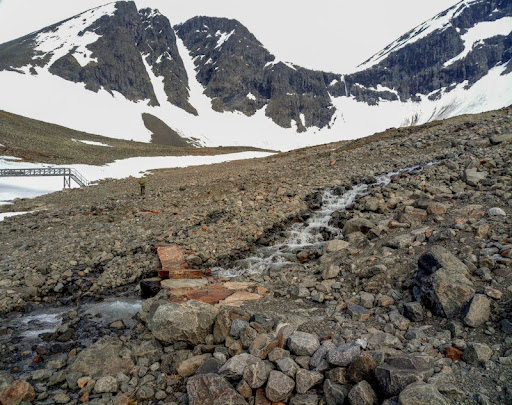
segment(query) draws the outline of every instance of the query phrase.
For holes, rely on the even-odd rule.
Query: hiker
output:
[[[143,196],[145,195],[146,179],[145,177],[141,177],[139,180],[140,190],[140,195]]]

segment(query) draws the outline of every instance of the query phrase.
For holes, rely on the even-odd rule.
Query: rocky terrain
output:
[[[16,202],[3,210],[35,212],[0,222],[0,310],[4,321],[0,327],[0,402],[127,404],[344,404],[506,404],[512,402],[512,168],[512,109],[507,109],[431,123],[423,126],[393,129],[362,139],[298,150],[261,159],[190,168],[156,171],[148,178],[146,198],[139,197],[137,179],[128,178]],[[305,224],[326,206],[326,195],[343,196],[355,189],[366,190],[344,208],[330,212],[328,225],[318,228],[319,243],[300,249],[282,265],[265,265],[261,272],[238,272],[231,283],[247,283],[247,296],[259,295],[259,300],[211,305],[198,300],[179,301],[173,291],[164,287],[153,297],[143,300],[136,317],[107,318],[107,311],[93,315],[84,308],[110,297],[133,298],[139,296],[139,280],[155,276],[161,265],[154,247],[175,243],[182,249],[189,267],[221,275],[272,246],[287,243],[291,228]],[[31,322],[27,316],[62,309],[60,325],[29,342],[22,333]],[[379,175],[392,172],[389,182],[379,182]],[[210,286],[224,279],[204,277]]]

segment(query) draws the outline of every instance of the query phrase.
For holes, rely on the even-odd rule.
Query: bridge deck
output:
[[[89,181],[79,173],[76,169],[68,168],[54,168],[48,167],[46,168],[31,168],[23,169],[25,168],[13,169],[0,169],[0,177],[23,177],[46,176],[64,176],[64,187],[71,187],[71,179],[80,186],[85,186],[89,185]]]

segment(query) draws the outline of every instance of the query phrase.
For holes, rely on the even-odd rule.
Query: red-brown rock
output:
[[[22,379],[18,379],[12,384],[8,387],[4,389],[0,395],[0,404],[5,405],[16,405],[22,402],[32,402],[35,398],[35,391],[33,387],[26,381]]]

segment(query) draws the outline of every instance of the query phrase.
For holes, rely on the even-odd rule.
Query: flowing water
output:
[[[393,177],[406,172],[412,174],[420,170],[420,166],[414,166],[380,175],[376,177],[376,182],[371,184],[358,184],[339,196],[333,189],[328,189],[323,192],[321,209],[312,212],[308,220],[302,223],[295,223],[286,232],[286,236],[283,241],[271,246],[259,248],[253,256],[239,260],[230,268],[217,267],[212,269],[213,274],[223,277],[234,277],[246,274],[260,274],[266,271],[275,271],[285,267],[297,265],[297,253],[307,249],[313,250],[322,249],[326,242],[324,234],[330,235],[329,239],[342,239],[341,229],[328,225],[332,214],[336,211],[343,212],[358,199],[368,194],[371,188],[384,186],[390,183]]]

